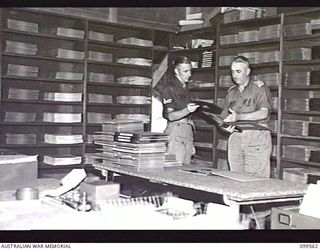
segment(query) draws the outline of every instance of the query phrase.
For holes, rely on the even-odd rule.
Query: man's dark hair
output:
[[[190,64],[191,66],[191,61],[188,57],[182,56],[177,56],[174,61],[173,64],[174,68],[175,68],[180,64]]]
[[[234,58],[232,63],[235,62],[240,62],[245,63],[249,66],[247,67],[250,67],[250,63],[247,57],[243,56],[238,56]]]

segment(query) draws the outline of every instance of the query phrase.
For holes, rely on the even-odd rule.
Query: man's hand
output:
[[[236,126],[230,125],[229,127],[225,128],[223,128],[226,132],[231,133],[232,133],[236,130],[235,127]]]
[[[197,105],[194,103],[189,103],[187,106],[188,111],[191,113],[195,112],[197,109],[198,107],[199,109],[199,105]]]
[[[231,109],[229,107],[229,111],[232,113],[224,119],[224,122],[234,122],[238,121],[240,117],[239,117],[240,115]]]

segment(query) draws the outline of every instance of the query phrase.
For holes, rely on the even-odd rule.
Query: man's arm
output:
[[[265,119],[268,117],[269,113],[269,112],[268,108],[262,108],[256,111],[245,113],[237,113],[234,111],[230,109],[228,110],[232,113],[224,119],[224,122],[229,122],[244,121],[242,120],[249,121],[255,121]]]
[[[189,103],[186,108],[185,108],[181,110],[175,110],[172,108],[168,107],[166,108],[167,114],[167,119],[170,121],[174,121],[179,120],[183,118],[191,113],[192,113],[200,106],[193,103]]]

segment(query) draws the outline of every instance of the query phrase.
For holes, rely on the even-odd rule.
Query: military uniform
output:
[[[228,159],[231,171],[247,173],[269,178],[270,176],[270,158],[272,149],[271,136],[270,130],[245,130],[242,132],[233,132],[228,139]],[[269,88],[261,81],[255,81],[250,78],[250,80],[243,92],[240,92],[239,86],[234,86],[229,89],[225,101],[224,108],[221,115],[224,120],[229,114],[229,108],[238,113],[245,113],[257,111],[262,108],[266,108],[269,110],[269,114],[267,118],[256,122],[266,127],[270,116],[271,104],[271,94]]]
[[[169,139],[167,149],[168,153],[172,154],[176,156],[177,161],[190,165],[191,157],[195,152],[193,144],[193,123],[188,114],[188,116],[176,121],[169,121],[165,132],[169,135]],[[184,88],[179,80],[176,78],[165,85],[157,85],[154,90],[154,95],[160,99],[164,106],[164,110],[163,117],[168,119],[167,108],[171,108],[175,110],[175,111],[184,109],[191,101],[189,94],[188,87]]]

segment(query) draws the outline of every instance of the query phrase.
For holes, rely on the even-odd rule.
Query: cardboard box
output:
[[[38,183],[37,181],[38,171],[38,167],[37,156],[15,155],[0,155],[0,191],[11,190],[15,190],[19,188],[30,187],[37,187]]]
[[[304,215],[299,213],[299,208],[294,208],[290,207],[292,208],[272,208],[271,219],[271,229],[320,229],[320,219],[313,217]]]
[[[111,182],[109,182],[102,180],[98,180],[96,181],[88,182],[84,182],[80,184],[80,192],[86,192],[88,200],[92,202],[109,199],[116,199],[119,197],[120,189],[120,184]]]

